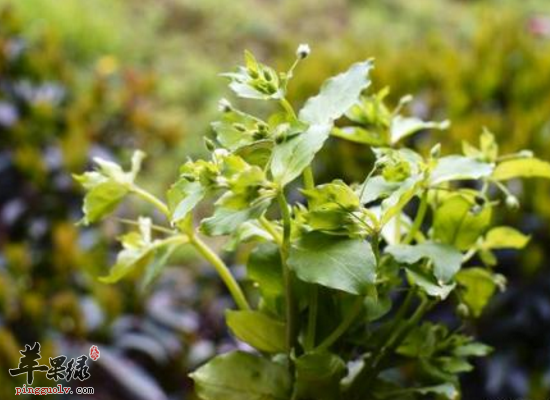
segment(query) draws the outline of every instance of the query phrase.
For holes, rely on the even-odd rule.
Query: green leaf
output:
[[[87,172],[81,175],[73,175],[73,178],[81,184],[89,192],[85,195],[83,208],[84,216],[82,222],[86,225],[100,220],[115,210],[118,205],[129,192],[140,169],[142,161],[146,154],[140,151],[135,151],[132,157],[130,171],[126,172],[117,163],[99,158],[93,158],[98,167],[96,171]]]
[[[248,221],[260,217],[270,205],[271,199],[268,200],[261,202],[249,208],[238,210],[222,207],[217,207],[213,215],[210,217],[203,219],[200,226],[201,231],[206,235],[211,236],[229,235],[241,226],[240,225]]]
[[[376,276],[376,263],[370,243],[362,240],[337,237],[315,232],[305,234],[291,249],[288,264],[296,273],[299,279],[311,283],[316,283],[320,285],[358,295],[368,295],[369,287],[374,283]]]
[[[340,74],[327,80],[322,86],[319,94],[309,99],[299,113],[299,119],[311,125],[329,125],[335,120],[339,118],[355,104],[358,102],[361,92],[369,86],[371,82],[369,77],[369,73],[373,67],[373,60],[353,64],[347,71]]]
[[[331,131],[331,135],[338,138],[361,144],[366,144],[372,146],[381,146],[386,144],[384,135],[380,131],[353,126],[347,127],[336,127]]]
[[[528,178],[537,177],[550,179],[550,163],[536,158],[517,158],[499,163],[492,174],[492,178],[498,180],[507,180],[515,178]]]
[[[457,389],[453,384],[449,383],[445,383],[437,385],[428,387],[410,389],[408,390],[426,396],[432,394],[438,395],[443,397],[449,400],[457,400],[459,397],[459,393]]]
[[[291,380],[286,366],[252,354],[237,351],[222,355],[216,357],[189,376],[194,380],[196,393],[203,400],[286,400],[290,398]]]
[[[344,362],[341,358],[334,354],[326,352],[314,352],[305,354],[297,359],[295,363],[296,371],[295,398],[306,399],[331,400],[338,398],[340,391],[339,385],[346,372],[346,366]]]
[[[156,250],[155,255],[153,261],[148,264],[145,269],[145,274],[141,284],[141,289],[145,290],[159,277],[167,262],[171,256],[178,247],[178,245],[169,245]]]
[[[446,284],[442,284],[438,283],[432,275],[425,272],[413,266],[408,266],[406,270],[407,275],[410,281],[421,289],[428,295],[442,300],[446,299],[456,286],[456,283]]]
[[[83,221],[85,225],[96,222],[113,212],[123,199],[129,192],[128,188],[112,180],[107,180],[92,188],[86,195],[84,199],[83,210],[84,214]]]
[[[473,198],[468,194],[461,193],[448,196],[439,207],[435,210],[433,228],[433,237],[442,242],[454,246],[460,250],[467,250],[477,242],[478,238],[482,236],[490,225],[491,221],[492,210],[490,206],[477,206]]]
[[[405,183],[399,182],[389,182],[381,176],[374,176],[366,180],[359,190],[361,197],[360,199],[362,204],[367,204],[382,198],[386,198],[394,192]]]
[[[240,340],[263,352],[274,353],[284,353],[286,350],[285,337],[285,323],[274,319],[259,311],[236,311],[228,310],[226,313],[226,323],[236,337]]]
[[[248,278],[257,283],[262,291],[263,295],[276,296],[281,295],[283,291],[282,265],[279,248],[275,243],[262,243],[253,250],[249,257],[247,265],[247,274]]]
[[[155,245],[159,243],[151,241],[151,220],[148,218],[139,218],[139,232],[131,232],[121,237],[121,241],[124,249],[118,254],[116,263],[111,269],[108,276],[100,277],[99,280],[104,283],[115,283],[135,269],[146,266],[150,262],[154,255]]]
[[[493,164],[480,161],[470,157],[452,155],[438,159],[436,167],[432,170],[430,178],[432,185],[436,185],[444,182],[458,180],[476,180],[481,178],[490,176],[494,168]]]
[[[491,272],[485,269],[473,267],[461,270],[457,275],[456,279],[462,289],[462,299],[467,306],[468,306],[474,317],[479,317],[490,299],[497,289],[497,285]]]
[[[326,81],[323,85],[319,94],[309,99],[299,113],[299,120],[309,125],[304,132],[280,142],[274,147],[271,164],[271,168],[274,180],[283,187],[300,175],[305,168],[311,164],[315,155],[322,147],[331,132],[334,120],[340,117],[352,106],[358,101],[361,91],[371,83],[368,74],[372,67],[372,61],[354,64],[349,70]]]
[[[434,269],[433,271],[434,275],[440,284],[449,282],[460,268],[462,261],[462,254],[453,247],[445,244],[430,242],[424,242],[416,245],[406,245],[400,244],[386,247],[385,251],[393,257],[397,262],[409,264],[414,264],[423,259],[427,259],[433,262]]]
[[[502,226],[500,227],[495,227],[488,232],[483,243],[483,248],[488,249],[496,249],[509,248],[520,249],[526,246],[530,239],[530,237],[513,228]]]
[[[275,145],[272,156],[271,165],[271,170],[273,175],[274,181],[283,186],[289,183],[301,174],[305,168],[311,164],[315,155],[322,147],[325,141],[328,137],[332,128],[331,124],[320,124],[316,125],[311,125],[302,133],[287,139],[284,141]]]
[[[190,182],[185,178],[180,178],[170,189],[167,194],[168,204],[171,215],[171,220],[174,224],[185,218],[198,204],[202,200],[206,194],[206,190],[199,181]]]
[[[453,354],[457,356],[464,357],[483,357],[491,353],[493,349],[489,346],[482,343],[469,341],[469,342],[454,349]]]
[[[391,143],[395,144],[401,140],[421,130],[428,129],[437,129],[442,130],[447,129],[450,125],[449,121],[447,120],[440,122],[427,122],[415,117],[405,117],[398,115],[392,119],[390,129]]]

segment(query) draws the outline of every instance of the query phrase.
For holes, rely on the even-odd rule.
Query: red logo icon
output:
[[[90,349],[90,358],[94,361],[95,361],[100,358],[100,352],[97,346],[96,345],[92,345]]]

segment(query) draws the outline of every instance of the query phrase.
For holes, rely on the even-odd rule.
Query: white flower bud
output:
[[[532,158],[534,155],[534,153],[530,150],[522,150],[517,154],[522,158]]]
[[[512,195],[508,195],[505,200],[505,204],[508,209],[511,210],[516,210],[518,209],[520,205],[519,201],[516,197]]]
[[[304,59],[310,54],[311,50],[309,45],[307,44],[300,44],[297,49],[296,52],[296,56],[300,59]]]
[[[227,99],[223,98],[219,100],[218,105],[218,110],[221,112],[225,112],[223,113],[229,112],[232,110],[232,106],[230,102]]]

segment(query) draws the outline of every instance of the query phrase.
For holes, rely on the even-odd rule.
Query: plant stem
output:
[[[308,322],[306,333],[304,341],[304,346],[307,351],[311,350],[315,347],[316,335],[317,322],[318,306],[318,297],[319,289],[317,285],[311,285],[311,291],[309,297]]]
[[[169,219],[170,217],[170,212],[166,204],[156,197],[150,193],[139,187],[135,185],[131,185],[130,191],[143,199],[153,205]]]
[[[227,287],[238,307],[242,310],[249,310],[250,307],[241,288],[226,265],[200,238],[193,234],[189,238],[191,243],[203,257],[213,265],[220,277]]]
[[[286,98],[282,98],[280,101],[281,106],[283,107],[285,111],[292,119],[296,120],[298,119],[296,114],[292,106],[288,101]]]
[[[424,191],[421,197],[419,208],[416,215],[413,225],[409,231],[403,242],[404,244],[408,244],[414,239],[416,234],[419,230],[425,217],[428,207],[428,195],[427,191]]]
[[[277,245],[282,246],[283,240],[281,234],[277,231],[273,225],[265,216],[260,216],[259,221],[262,226],[273,238]]]
[[[365,364],[361,370],[357,375],[347,391],[347,398],[353,399],[358,398],[365,388],[367,388],[371,378],[375,363],[382,358],[387,348],[387,344],[391,341],[399,325],[404,318],[414,297],[414,291],[410,289],[405,298],[394,316],[388,329],[390,333],[390,337],[386,342],[386,344],[378,346],[372,357],[373,361],[370,365]]]
[[[286,324],[286,341],[289,354],[295,346],[297,341],[296,336],[297,329],[296,324],[296,308],[293,288],[292,285],[292,272],[287,263],[290,250],[291,218],[288,205],[283,190],[277,196],[283,220],[283,241],[280,249],[283,271],[283,275],[285,290],[285,302]]]
[[[311,167],[309,166],[304,169],[303,174],[303,180],[305,189],[309,190],[314,189],[315,185],[313,172]]]
[[[333,344],[346,332],[353,322],[359,313],[362,308],[364,298],[360,295],[355,301],[349,313],[345,317],[334,331],[326,338],[323,341],[317,348],[317,350],[326,350]]]

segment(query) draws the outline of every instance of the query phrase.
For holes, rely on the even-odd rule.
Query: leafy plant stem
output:
[[[285,291],[286,332],[286,340],[289,354],[296,345],[296,308],[293,288],[292,285],[292,272],[287,262],[289,256],[290,248],[291,220],[288,203],[287,202],[283,191],[281,190],[277,197],[283,220],[283,241],[280,250],[283,267],[283,275]]]
[[[281,106],[282,106],[285,111],[293,120],[297,120],[297,116],[292,106],[289,101],[285,98],[282,98],[280,101]]]
[[[316,334],[317,323],[318,305],[318,293],[319,289],[317,285],[313,285],[310,292],[309,299],[308,322],[306,334],[304,342],[304,346],[307,352],[315,347]]]
[[[278,244],[276,245],[282,246],[283,240],[282,236],[281,235],[276,229],[273,225],[265,216],[260,216],[259,221],[262,226],[273,238],[273,240]]]
[[[155,196],[143,189],[135,185],[131,185],[130,191],[143,199],[153,205],[169,219],[170,217],[170,212],[167,206],[159,199]]]
[[[419,208],[416,215],[413,225],[409,231],[403,242],[404,244],[408,244],[415,238],[416,234],[420,229],[426,214],[428,207],[428,194],[426,190],[421,197]]]
[[[303,180],[305,189],[309,190],[314,189],[315,185],[313,172],[311,167],[309,165],[303,172]]]
[[[317,348],[317,350],[326,350],[333,344],[346,332],[353,322],[361,310],[363,305],[364,298],[361,296],[355,300],[351,309],[342,321],[332,333],[326,338],[323,341]]]
[[[225,263],[196,235],[192,235],[190,238],[190,242],[205,259],[213,265],[220,277],[227,287],[238,307],[242,310],[249,310],[250,307],[242,290]]]

